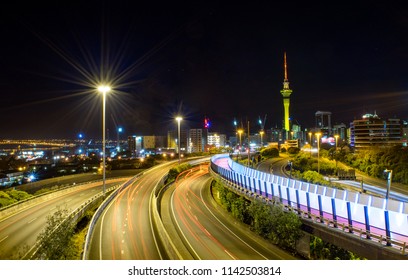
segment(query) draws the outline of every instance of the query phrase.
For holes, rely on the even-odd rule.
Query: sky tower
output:
[[[290,116],[289,114],[290,96],[292,92],[292,91],[289,87],[289,83],[287,73],[287,67],[286,52],[284,52],[284,76],[283,89],[280,91],[283,97],[284,113],[284,128],[286,131],[286,136],[288,135],[287,134],[290,130],[289,120]]]

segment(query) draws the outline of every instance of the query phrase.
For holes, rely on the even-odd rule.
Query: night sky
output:
[[[42,4],[17,4],[1,11],[0,78],[1,91],[0,114],[0,139],[76,138],[78,133],[83,133],[86,138],[101,138],[102,114],[102,100],[95,88],[102,81],[109,81],[113,89],[107,98],[106,122],[111,138],[116,137],[116,126],[123,127],[125,135],[165,135],[169,129],[176,129],[175,115],[182,114],[184,127],[201,128],[205,116],[213,122],[210,131],[233,134],[233,118],[245,125],[249,120],[252,131],[259,130],[258,119],[267,116],[265,128],[282,127],[283,109],[281,93],[283,78],[283,53],[287,52],[288,76],[292,92],[290,110],[292,119],[304,128],[313,126],[315,111],[332,111],[332,123],[348,123],[366,113],[376,113],[381,117],[408,118],[408,8],[397,1],[363,2],[354,1],[349,5],[339,2],[329,2],[298,4],[287,0],[277,4],[273,1],[224,4],[214,3],[174,2],[164,5],[160,2],[144,4],[140,1],[55,1]]]

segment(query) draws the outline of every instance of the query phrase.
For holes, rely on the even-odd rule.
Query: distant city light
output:
[[[209,118],[206,117],[204,120],[204,127],[208,129],[211,125]]]

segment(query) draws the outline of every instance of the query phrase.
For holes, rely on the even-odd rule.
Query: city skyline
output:
[[[196,128],[202,127],[205,116],[211,120],[213,131],[229,134],[233,131],[233,120],[251,121],[251,129],[258,129],[257,119],[267,115],[265,128],[282,127],[283,111],[281,91],[284,79],[283,52],[287,53],[289,82],[294,92],[291,96],[290,117],[304,128],[313,126],[315,111],[332,111],[333,122],[346,124],[368,112],[375,112],[382,117],[395,117],[406,119],[406,71],[404,67],[408,60],[405,50],[408,44],[406,37],[408,26],[403,7],[361,2],[336,7],[336,10],[317,4],[300,5],[296,3],[266,5],[261,3],[255,4],[227,6],[222,4],[190,4],[156,7],[141,4],[137,9],[129,3],[112,3],[105,1],[97,7],[88,4],[53,4],[29,6],[7,11],[1,19],[5,41],[2,45],[2,66],[1,75],[2,93],[0,138],[75,138],[78,133],[84,133],[87,138],[99,138],[101,133],[101,99],[96,92],[97,82],[114,79],[113,93],[107,100],[107,126],[114,135],[115,125],[124,127],[124,134],[155,135],[177,127],[174,117],[179,113],[183,115],[183,124]]]

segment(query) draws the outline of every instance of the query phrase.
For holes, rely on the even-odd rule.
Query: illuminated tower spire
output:
[[[292,92],[293,91],[289,88],[289,84],[287,72],[287,67],[286,52],[284,52],[284,76],[283,89],[280,91],[283,97],[284,113],[284,128],[286,131],[286,133],[290,131],[289,118],[290,118],[289,114],[290,96]]]

